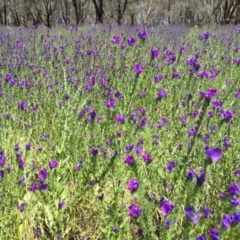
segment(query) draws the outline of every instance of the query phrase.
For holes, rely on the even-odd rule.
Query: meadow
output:
[[[105,25],[85,25],[80,27],[61,27],[49,29],[42,26],[35,26],[31,28],[0,28],[0,235],[0,239],[11,240],[60,239],[92,239],[129,240],[133,239],[162,240],[170,239],[189,240],[217,240],[221,239],[238,240],[240,233],[240,26],[214,26],[196,27],[176,26],[136,27]]]

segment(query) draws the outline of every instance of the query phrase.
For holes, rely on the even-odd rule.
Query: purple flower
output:
[[[233,195],[231,199],[231,206],[236,207],[236,206],[240,206],[240,199],[237,199],[239,198],[235,195]]]
[[[25,167],[25,163],[21,158],[18,162],[18,165],[20,169],[24,169]]]
[[[143,149],[141,145],[138,145],[136,148],[136,153],[137,155],[141,155],[143,151]]]
[[[81,165],[77,165],[73,168],[77,171],[80,171],[81,170],[83,166]]]
[[[22,203],[18,206],[18,210],[22,212],[24,210],[25,206],[25,205],[26,204]]]
[[[226,112],[225,110],[223,114],[224,118],[224,119],[231,120],[233,118],[233,114],[230,110],[226,110]]]
[[[143,161],[146,163],[148,163],[152,162],[152,156],[149,154],[148,153],[144,153],[142,157],[143,157]]]
[[[65,207],[65,201],[63,201],[59,202],[59,206],[58,204],[59,208],[60,209],[61,209]]]
[[[126,145],[125,150],[127,152],[131,152],[134,147],[134,144],[128,144],[130,145]]]
[[[163,76],[161,75],[156,76],[154,78],[154,82],[156,83],[160,82],[163,78]]]
[[[120,227],[116,226],[114,227],[113,227],[112,231],[115,232],[119,232],[119,228]]]
[[[214,89],[210,88],[207,90],[207,94],[205,96],[206,99],[210,99],[214,98],[217,94],[217,89]]]
[[[133,155],[127,155],[125,158],[124,162],[127,164],[134,164],[135,163],[135,159],[134,159]]]
[[[133,46],[136,42],[136,39],[134,37],[130,37],[127,41],[129,46]]]
[[[208,78],[209,76],[208,71],[207,73],[204,69],[203,71],[198,72],[197,76],[201,78]]]
[[[128,183],[128,190],[130,190],[132,192],[137,191],[139,187],[140,183],[139,181],[134,178],[131,178]]]
[[[98,200],[102,201],[104,197],[104,193],[101,194],[97,196]]]
[[[226,137],[224,139],[223,145],[227,150],[230,146],[231,148],[231,145]]]
[[[39,190],[43,193],[48,189],[48,184],[43,184],[39,186]]]
[[[165,222],[165,228],[168,229],[171,227],[171,220],[167,219]]]
[[[235,94],[235,97],[238,99],[240,99],[240,92],[239,92]]]
[[[234,170],[234,175],[240,178],[240,170]]]
[[[160,201],[160,209],[163,216],[164,217],[170,214],[174,208],[174,204],[168,200],[164,198],[163,197]]]
[[[211,229],[210,228],[209,233],[211,240],[220,240],[220,237],[219,230],[215,229]]]
[[[189,169],[189,170],[186,177],[188,181],[189,180],[192,180],[194,177],[196,173],[195,173],[194,169]]]
[[[153,59],[158,57],[159,55],[159,53],[157,49],[152,49],[151,52],[151,58]]]
[[[240,188],[238,184],[235,182],[231,184],[228,191],[230,194],[238,194],[240,192]]]
[[[170,172],[175,168],[175,162],[173,161],[169,161],[166,168],[167,171]]]
[[[240,212],[234,212],[231,217],[232,220],[232,224],[235,224],[240,223]]]
[[[0,182],[2,182],[2,180],[5,174],[3,170],[0,170]]]
[[[18,142],[15,146],[14,150],[17,151],[21,150],[20,149],[20,144]]]
[[[129,216],[133,218],[137,218],[141,215],[142,209],[141,207],[134,204],[131,204],[128,208],[128,212]]]
[[[161,99],[165,98],[167,95],[167,91],[162,89],[158,89],[157,98],[158,99],[160,100]]]
[[[39,181],[44,182],[47,177],[48,173],[46,169],[44,168],[40,170],[38,175],[39,179]]]
[[[207,240],[207,237],[204,235],[202,235],[198,237],[197,236],[196,240]]]
[[[210,209],[205,206],[203,208],[203,215],[206,217],[210,217],[212,214],[210,210]]]
[[[212,133],[216,132],[217,128],[217,126],[212,125],[210,126],[210,130]]]
[[[119,36],[114,36],[112,42],[114,44],[119,44],[121,41],[121,37]]]
[[[221,148],[217,147],[215,148],[211,148],[207,146],[205,148],[205,153],[207,156],[208,157],[214,162],[216,162],[222,158],[223,156]]]
[[[20,185],[24,185],[25,183],[25,178],[23,176],[22,178],[18,180],[18,184]]]
[[[110,100],[106,100],[105,103],[106,107],[109,108],[115,108],[116,102],[116,100],[111,98]]]
[[[7,166],[6,169],[9,174],[12,170],[12,167],[11,166]]]
[[[195,127],[191,127],[188,132],[189,137],[194,136],[196,132],[196,128]]]
[[[32,184],[29,188],[30,191],[35,192],[38,190],[38,184],[36,182]]]
[[[41,229],[37,229],[37,235],[40,236],[42,235],[42,233]]]
[[[139,236],[143,236],[143,230],[140,228],[138,228],[137,231],[137,235]]]
[[[185,213],[187,218],[193,222],[193,224],[197,224],[201,217],[200,212],[198,211],[196,212],[193,206],[189,206],[185,208]]]
[[[50,169],[54,169],[54,168],[58,167],[58,161],[57,160],[53,160],[49,162],[49,165]]]
[[[184,53],[185,49],[184,45],[183,47],[182,45],[179,50],[179,54],[182,55]]]
[[[30,150],[32,146],[32,144],[30,142],[26,144],[26,150]]]
[[[115,122],[118,124],[119,123],[125,123],[125,115],[117,114]]]
[[[141,74],[143,71],[143,67],[139,64],[135,64],[134,66],[135,72],[137,75]]]
[[[222,221],[222,225],[221,223],[222,228],[229,228],[231,225],[232,221],[231,216],[227,214],[223,214]]]
[[[4,167],[4,166],[6,162],[6,157],[3,150],[2,152],[1,150],[0,155],[0,167]]]
[[[205,181],[205,175],[203,167],[201,170],[200,168],[200,172],[198,177],[197,175],[197,185],[202,186],[203,186],[203,185]]]
[[[138,37],[143,40],[145,40],[148,36],[146,31],[144,30],[138,33]]]

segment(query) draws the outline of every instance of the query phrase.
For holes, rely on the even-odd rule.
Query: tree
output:
[[[96,21],[100,23],[103,23],[104,12],[103,5],[103,0],[92,0],[93,4],[94,4],[96,17]]]
[[[72,0],[72,3],[74,8],[76,21],[76,25],[77,25],[81,22],[85,22],[84,21],[86,18],[88,13],[88,9],[90,1],[88,0]]]

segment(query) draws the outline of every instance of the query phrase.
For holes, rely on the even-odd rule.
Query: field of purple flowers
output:
[[[240,233],[240,61],[240,26],[213,26],[209,28],[189,28],[181,26],[161,26],[149,28],[102,26],[85,26],[77,28],[61,27],[50,30],[40,26],[29,29],[0,27],[0,235],[0,239],[12,240],[51,239],[159,239],[200,240],[239,239]]]

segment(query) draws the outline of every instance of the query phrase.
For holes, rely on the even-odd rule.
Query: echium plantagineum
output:
[[[6,157],[4,153],[4,151],[0,151],[0,167],[4,167],[4,166],[6,162]]]

